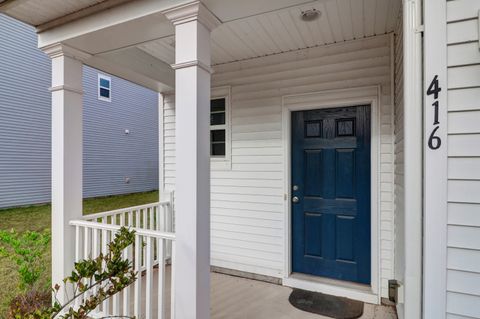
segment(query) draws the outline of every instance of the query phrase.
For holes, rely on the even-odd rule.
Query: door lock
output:
[[[292,202],[294,203],[298,203],[299,201],[299,197],[295,196],[292,198]]]

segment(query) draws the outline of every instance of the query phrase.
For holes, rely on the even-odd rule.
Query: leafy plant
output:
[[[135,242],[135,232],[123,227],[115,235],[113,241],[108,244],[108,253],[100,255],[93,259],[88,259],[75,263],[74,268],[70,276],[66,277],[63,281],[62,286],[56,284],[53,289],[54,299],[53,307],[42,308],[33,310],[27,313],[12,313],[14,319],[50,319],[54,318],[71,319],[85,319],[89,317],[87,315],[109,298],[132,284],[137,279],[137,274],[133,269],[132,261],[123,258],[123,251]],[[59,294],[65,294],[67,301],[62,304],[58,298]],[[73,303],[78,300],[82,301],[78,307],[73,307]]]
[[[43,257],[47,249],[48,249],[51,238],[50,232],[47,230],[41,233],[37,232],[29,231],[23,233],[19,233],[13,230],[9,231],[0,231],[0,257],[5,257],[14,263],[19,276],[19,288],[24,292],[35,289],[38,281],[45,269]]]

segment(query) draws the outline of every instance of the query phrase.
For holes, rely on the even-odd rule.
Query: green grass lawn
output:
[[[51,205],[41,205],[0,210],[0,229],[13,229],[19,232],[30,231],[43,231],[51,228]],[[85,199],[83,203],[83,210],[84,214],[89,214],[145,204],[158,201],[158,191],[141,193],[89,199]],[[15,271],[15,267],[5,260],[0,258],[0,318],[4,318],[6,308],[10,299],[18,293],[18,279]],[[48,283],[50,274],[51,256],[50,248],[45,257],[46,269],[44,278],[42,278],[42,282]]]

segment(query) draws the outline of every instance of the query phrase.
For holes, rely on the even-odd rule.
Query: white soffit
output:
[[[27,0],[17,0],[15,1],[5,1],[5,10],[7,14],[19,20],[35,26],[37,26],[50,21],[87,8],[93,6],[100,4],[109,0]]]
[[[277,10],[274,10],[226,22],[212,32],[212,64],[215,65],[323,45],[341,42],[389,33],[393,31],[400,10],[401,0],[324,0],[320,1],[294,1],[304,3]],[[168,37],[140,45],[140,49],[149,54],[170,64],[174,63],[174,37]],[[230,0],[204,0],[210,9],[223,21],[237,17],[239,13],[234,10],[236,6],[248,7],[244,1]],[[306,22],[301,19],[301,12],[309,9],[315,9],[321,12],[320,17],[314,21]],[[263,10],[267,8],[263,1],[256,1],[255,10]],[[292,1],[279,0],[276,6],[281,6]],[[272,2],[264,1],[269,3],[268,8],[272,8]],[[232,6],[226,11],[227,5]],[[249,12],[240,12],[244,14]]]

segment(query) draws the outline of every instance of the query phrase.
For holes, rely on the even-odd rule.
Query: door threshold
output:
[[[309,275],[298,273],[293,273],[288,277],[283,279],[283,285],[288,287],[300,289],[322,293],[351,299],[373,304],[380,304],[381,301],[379,296],[372,292],[371,286],[350,282]]]

